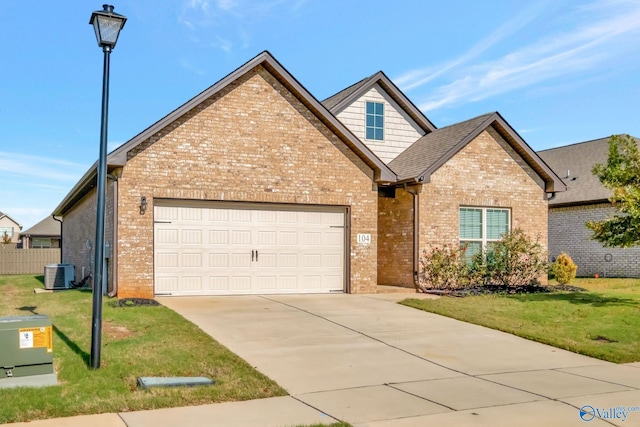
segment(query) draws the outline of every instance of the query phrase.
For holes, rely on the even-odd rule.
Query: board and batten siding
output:
[[[343,123],[377,155],[384,162],[388,163],[405,150],[424,134],[424,132],[382,88],[376,84],[360,98],[337,114],[337,118]],[[365,114],[367,101],[384,103],[384,141],[366,140],[365,135]]]

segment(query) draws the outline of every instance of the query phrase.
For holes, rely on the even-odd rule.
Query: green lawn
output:
[[[587,288],[587,292],[561,292],[518,295],[494,295],[472,296],[463,298],[445,297],[434,300],[410,299],[400,302],[405,305],[514,334],[522,337],[612,362],[623,363],[640,361],[640,284],[640,280],[636,279],[575,279],[571,285]]]
[[[91,292],[75,290],[36,294],[33,288],[43,288],[41,276],[0,276],[0,316],[46,314],[52,319],[54,333],[54,363],[60,385],[55,387],[8,389],[0,389],[0,423],[14,422],[76,415],[139,410],[261,398],[286,395],[284,390],[182,317],[164,307],[114,307],[106,297],[103,310],[102,367],[98,371],[88,368],[91,337]],[[155,389],[144,391],[136,386],[139,376],[206,376],[216,381],[215,385],[207,387]]]

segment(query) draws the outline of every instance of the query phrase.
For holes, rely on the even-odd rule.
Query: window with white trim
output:
[[[384,140],[384,104],[382,103],[367,101],[366,104],[366,139],[382,141]]]
[[[5,233],[9,236],[8,237],[12,238],[13,236],[14,231],[13,227],[0,227],[0,239]]]
[[[460,244],[468,246],[465,254],[465,258],[470,261],[476,253],[486,250],[491,243],[500,240],[502,235],[510,231],[510,210],[497,208],[461,207],[459,220],[460,236]]]

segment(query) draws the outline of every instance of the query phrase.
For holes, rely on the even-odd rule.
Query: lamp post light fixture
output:
[[[98,44],[104,51],[102,101],[99,160],[97,171],[97,207],[93,289],[91,354],[90,359],[92,369],[100,369],[100,360],[102,325],[102,303],[104,268],[105,203],[106,194],[107,156],[108,103],[109,91],[109,65],[110,53],[115,47],[119,34],[125,23],[127,18],[123,16],[113,12],[114,6],[103,4],[103,10],[93,12],[89,22],[94,28]]]

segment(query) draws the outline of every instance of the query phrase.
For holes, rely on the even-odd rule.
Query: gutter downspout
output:
[[[419,195],[423,185],[409,187],[405,182],[404,189],[413,196],[413,279],[416,290],[419,289],[418,284],[419,276],[418,278],[419,260]]]
[[[553,193],[547,193],[548,196],[547,199],[548,202],[554,200],[556,197],[556,192],[551,192]]]
[[[118,289],[118,276],[117,272],[118,262],[118,220],[118,179],[120,175],[117,171],[115,171],[107,177],[112,179],[113,183],[113,241],[111,245],[112,281],[112,291],[107,295],[110,297],[116,297]]]
[[[59,243],[60,247],[60,263],[63,263],[63,220],[56,219],[56,214],[52,215],[52,219],[53,219],[61,224],[60,233],[60,239]]]

